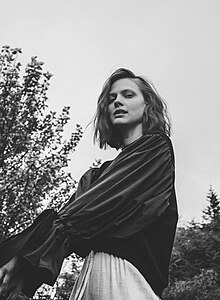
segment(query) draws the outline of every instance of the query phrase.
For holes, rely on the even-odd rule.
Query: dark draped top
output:
[[[146,134],[124,148],[114,160],[105,162],[100,168],[91,168],[80,179],[76,193],[70,197],[69,202],[58,212],[50,209],[46,210],[37,217],[32,225],[22,232],[7,239],[0,244],[0,265],[3,265],[16,255],[23,258],[26,263],[20,272],[25,279],[26,284],[23,292],[28,296],[32,296],[38,287],[43,283],[53,285],[60,271],[64,258],[74,252],[84,257],[92,250],[105,252],[128,260],[138,269],[150,284],[157,295],[161,295],[162,291],[167,284],[169,263],[175,232],[178,217],[174,184],[174,156],[171,141],[166,135],[160,132]]]

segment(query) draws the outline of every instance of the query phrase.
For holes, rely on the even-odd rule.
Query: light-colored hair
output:
[[[96,114],[94,120],[94,125],[95,129],[94,136],[94,141],[98,141],[100,148],[105,148],[108,146],[118,149],[122,147],[122,139],[120,133],[120,131],[115,128],[111,122],[108,109],[109,98],[109,94],[111,90],[113,83],[120,79],[128,78],[135,82],[141,91],[143,96],[146,103],[146,107],[144,112],[142,124],[143,126],[143,134],[150,133],[157,131],[160,131],[170,136],[171,129],[171,125],[169,116],[167,110],[167,106],[165,102],[162,98],[158,93],[152,83],[151,83],[142,77],[136,75],[131,71],[127,69],[121,68],[115,71],[105,82],[101,93],[98,99],[97,108]]]

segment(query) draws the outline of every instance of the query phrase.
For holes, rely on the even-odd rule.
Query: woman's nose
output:
[[[123,103],[122,99],[120,95],[118,95],[115,100],[114,102],[114,106],[117,107],[123,105]]]

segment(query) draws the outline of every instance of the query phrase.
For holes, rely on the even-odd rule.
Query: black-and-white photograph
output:
[[[0,222],[0,300],[177,300],[220,300],[220,137],[219,132],[220,98],[220,2],[216,0],[9,0],[0,2]]]

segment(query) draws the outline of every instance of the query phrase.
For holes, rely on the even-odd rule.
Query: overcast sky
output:
[[[97,99],[106,78],[118,67],[125,67],[152,80],[162,97],[166,99],[173,123],[173,134],[172,139],[176,156],[176,184],[181,221],[188,221],[194,218],[199,219],[206,204],[206,195],[211,184],[217,193],[220,194],[220,135],[219,130],[220,108],[220,0],[214,0],[26,0],[0,0],[0,38],[1,46],[21,47],[23,52],[20,58],[24,68],[32,56],[36,56],[45,63],[45,69],[54,74],[49,91],[49,107],[53,110],[60,111],[63,106],[71,106],[71,118],[66,133],[73,131],[77,122],[85,128],[91,120],[95,111]],[[104,160],[114,158],[118,152],[99,150],[92,142],[92,126],[85,131],[82,141],[72,157],[70,168],[74,178],[78,179],[93,162],[95,158]]]

